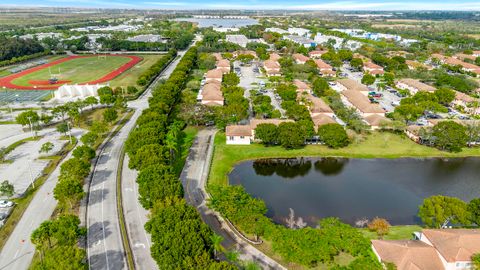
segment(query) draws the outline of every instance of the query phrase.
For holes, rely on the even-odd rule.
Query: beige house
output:
[[[218,61],[219,61],[223,59],[222,55],[220,54],[222,53],[212,53],[212,56],[214,56],[217,62]]]
[[[267,76],[277,76],[281,75],[280,68],[281,70],[281,68],[280,64],[276,61],[271,60],[268,60],[264,61],[264,67]]]
[[[208,82],[215,81],[222,82],[223,74],[224,73],[220,70],[218,69],[212,69],[207,72],[205,76],[205,81]]]
[[[411,60],[406,60],[405,62],[409,69],[411,70],[415,70],[420,68],[424,69],[431,70],[434,68],[432,67],[419,62]]]
[[[398,81],[397,80],[396,87],[402,89],[407,90],[413,95],[418,92],[421,91],[429,92],[433,92],[437,89],[436,88],[421,82],[419,80],[407,78],[406,79],[402,79]]]
[[[298,92],[297,95],[297,99],[299,103],[306,106],[309,111],[312,118],[319,115],[326,115],[333,118],[334,112],[330,107],[329,105],[325,103],[322,99],[314,96],[310,93],[306,92]]]
[[[297,88],[297,92],[306,92],[311,93],[311,87],[307,84],[304,82],[297,79],[296,78],[293,82],[293,83]]]
[[[235,145],[249,145],[251,142],[251,137],[252,133],[251,129],[249,125],[230,125],[226,127],[226,144]]]
[[[309,54],[310,58],[319,58],[324,54],[328,52],[328,50],[313,50],[315,51],[310,51]]]
[[[293,58],[297,64],[305,64],[309,59],[308,57],[301,54],[300,54],[297,53],[292,55]]]
[[[416,233],[416,240],[372,240],[372,249],[379,260],[383,263],[394,263],[398,270],[409,270],[413,269],[426,270],[464,270],[473,269],[473,265],[471,259],[472,255],[480,253],[480,230],[476,229],[424,229],[422,232]]]
[[[223,94],[221,90],[221,85],[219,82],[215,81],[214,82],[210,82],[204,85],[200,92],[198,96],[199,101],[200,100],[201,104],[209,106],[223,106],[224,104],[224,99]]]
[[[364,62],[363,64],[363,68],[364,72],[373,75],[382,75],[384,74],[384,70],[383,67],[380,66],[375,64],[372,62]]]
[[[472,105],[476,102],[480,102],[479,100],[471,96],[461,92],[457,91],[455,91],[455,98],[452,102],[452,105],[460,106],[464,108],[467,112],[476,114],[480,113],[480,108],[475,108],[475,106],[470,106]]]
[[[329,76],[335,76],[336,74],[336,73],[330,65],[326,63],[322,60],[320,59],[316,59],[315,62],[319,71],[322,75]]]
[[[271,124],[278,125],[285,122],[295,122],[290,119],[252,119],[249,125],[230,125],[226,127],[226,144],[234,144],[238,145],[243,144],[249,144],[253,141],[255,141],[255,130],[259,124],[267,124],[267,123]]]
[[[465,61],[463,60],[468,59],[474,61],[476,60],[476,56],[462,53],[458,53],[454,55],[454,57],[460,60]]]
[[[270,53],[269,58],[269,60],[276,61],[278,61],[281,57],[279,54],[275,53]]]
[[[221,70],[223,74],[228,73],[229,73],[231,69],[230,62],[231,61],[224,59],[220,59],[222,60],[217,61],[217,65],[216,63],[217,69]]]
[[[366,96],[359,91],[353,90],[346,90],[342,92],[342,101],[348,106],[355,108],[360,115],[365,118],[365,117],[376,114],[381,116],[385,116],[385,111],[377,104],[371,103],[367,96]]]
[[[337,87],[340,91],[351,90],[357,91],[361,93],[366,96],[368,96],[369,88],[366,86],[353,79],[345,78],[346,79],[341,79],[336,81],[337,83]]]
[[[318,114],[320,115],[312,116],[312,121],[314,125],[315,132],[318,132],[318,128],[321,126],[328,124],[337,124],[337,122],[331,116],[324,114]]]
[[[480,57],[480,51],[478,50],[474,51],[473,51],[472,55],[476,57]]]
[[[370,126],[372,130],[377,130],[381,128],[382,126],[382,124],[391,122],[391,120],[381,115],[375,114],[371,114],[373,115],[366,116],[364,119],[366,123]]]

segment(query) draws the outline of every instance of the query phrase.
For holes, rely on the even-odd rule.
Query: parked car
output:
[[[4,208],[11,207],[13,206],[13,202],[5,200],[0,200],[0,208]]]
[[[465,115],[461,115],[457,117],[461,120],[469,120],[470,118],[470,117]]]
[[[3,221],[8,217],[8,214],[4,213],[0,213],[0,220]]]
[[[398,101],[393,101],[392,100],[391,105],[395,107],[400,105],[400,102]]]
[[[327,83],[331,86],[335,86],[337,84],[334,82],[329,82]]]
[[[214,121],[207,121],[205,124],[205,126],[211,126],[215,125]]]
[[[379,101],[373,98],[369,98],[369,99],[371,103],[375,103],[378,104],[379,102]]]

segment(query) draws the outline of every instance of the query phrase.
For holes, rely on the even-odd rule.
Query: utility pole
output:
[[[73,144],[72,140],[71,131],[70,122],[67,121],[67,126],[69,133],[69,139],[71,144]]]

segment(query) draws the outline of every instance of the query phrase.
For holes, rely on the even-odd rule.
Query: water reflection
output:
[[[480,196],[480,158],[452,159],[379,159],[294,158],[290,159],[265,159],[245,162],[237,165],[229,176],[230,184],[241,184],[253,196],[264,200],[269,210],[267,215],[279,223],[284,223],[291,207],[297,215],[314,227],[318,219],[333,216],[351,224],[364,217],[371,219],[377,216],[385,218],[393,224],[416,224],[420,222],[417,216],[418,207],[426,197],[438,194],[457,197],[467,201]]]

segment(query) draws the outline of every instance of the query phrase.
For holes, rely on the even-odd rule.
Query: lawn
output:
[[[99,79],[115,70],[125,64],[131,61],[130,58],[114,56],[106,56],[106,58],[92,57],[80,58],[72,59],[49,68],[45,68],[13,80],[12,83],[21,86],[32,86],[28,81],[35,80],[39,81],[43,80],[47,80],[51,78],[50,72],[53,74],[58,74],[60,75],[55,77],[60,80],[70,81],[70,84],[80,83],[85,83]]]
[[[161,58],[165,56],[162,55],[137,55],[142,57],[144,59],[135,66],[130,69],[110,82],[110,86],[115,87],[121,86],[122,87],[131,86],[135,86],[138,88],[143,88],[140,86],[138,86],[136,82],[138,77],[145,71],[154,64]]]
[[[387,235],[385,235],[383,239],[388,240],[394,240],[411,239],[414,232],[421,231],[422,227],[418,225],[402,225],[398,226],[391,226]],[[366,238],[371,239],[379,239],[376,233],[371,231],[366,228],[362,228],[364,229],[360,229]]]
[[[457,157],[480,156],[480,148],[467,148],[459,153],[454,153],[444,152],[437,149],[416,144],[405,136],[390,133],[374,132],[344,148],[338,149],[331,149],[322,145],[308,145],[301,149],[287,150],[279,146],[270,147],[266,147],[260,144],[242,145],[225,145],[225,136],[223,132],[218,132],[215,138],[215,146],[214,155],[210,172],[209,183],[214,184],[228,184],[227,175],[233,168],[235,164],[242,161],[263,158],[280,158],[303,157],[338,157],[361,158],[383,158],[420,157]]]

